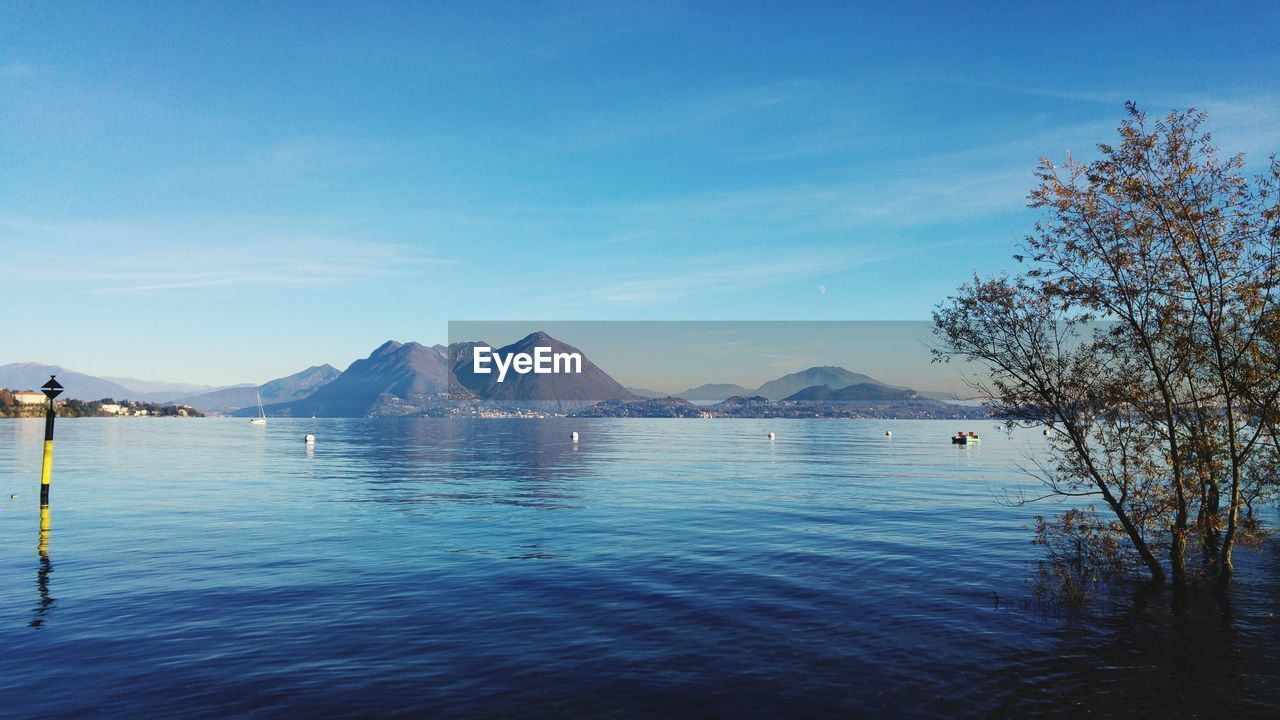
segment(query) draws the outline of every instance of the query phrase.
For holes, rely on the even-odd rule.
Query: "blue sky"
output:
[[[1198,3],[985,3],[976,11],[956,3],[571,3],[240,4],[4,3],[0,3],[0,293],[0,363],[35,359],[95,374],[210,383],[259,382],[325,361],[343,367],[387,339],[445,342],[448,320],[917,320],[974,271],[999,272],[1034,219],[1023,203],[1039,156],[1088,155],[1093,144],[1111,138],[1127,98],[1156,114],[1191,105],[1206,109],[1220,146],[1258,158],[1280,149],[1280,56],[1271,30],[1280,22],[1280,5],[1237,3],[1211,10]]]

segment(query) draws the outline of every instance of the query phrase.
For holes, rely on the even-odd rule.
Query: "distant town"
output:
[[[74,398],[54,400],[55,413],[60,417],[205,417],[203,413],[191,406],[126,400],[117,401],[111,398],[89,401]],[[0,387],[0,418],[44,417],[50,400],[41,392],[29,390],[14,391]]]

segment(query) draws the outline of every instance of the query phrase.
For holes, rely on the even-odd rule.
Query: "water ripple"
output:
[[[979,448],[944,445],[954,422],[489,420],[277,420],[263,430],[239,421],[85,420],[60,423],[51,530],[43,557],[37,550],[37,519],[26,501],[0,505],[0,642],[21,667],[0,675],[0,701],[13,716],[306,716],[915,717],[1156,714],[1262,716],[1278,704],[1277,554],[1241,553],[1241,581],[1230,618],[1209,609],[1174,614],[1163,596],[1133,598],[1090,618],[1060,619],[1024,609],[1035,550],[1025,527],[1033,511],[995,503],[998,492],[1028,482],[1012,465],[1043,438],[992,434]],[[0,456],[13,468],[0,491],[28,493],[39,460],[41,427],[18,421],[0,430]]]

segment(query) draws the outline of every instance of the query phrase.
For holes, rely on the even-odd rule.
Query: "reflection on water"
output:
[[[1280,551],[1241,554],[1240,579],[1229,614],[1194,597],[1176,609],[1164,592],[1120,598],[1104,611],[1064,618],[1025,609],[1037,554],[1026,526],[1034,510],[996,503],[1000,492],[1025,481],[1014,467],[1043,437],[986,433],[981,447],[951,447],[952,422],[592,420],[280,420],[258,429],[239,421],[75,420],[60,426],[57,622],[51,622],[47,519],[42,525],[36,618],[30,591],[30,511],[12,503],[0,515],[0,645],[24,662],[24,672],[0,674],[0,702],[22,715],[267,715],[801,716],[1260,715],[1280,701],[1276,606]],[[39,435],[0,432],[0,457],[15,468],[38,467]],[[18,471],[0,491],[17,492],[33,475]],[[35,692],[52,681],[75,692]]]
[[[1275,594],[1267,599],[1257,592],[1274,593],[1278,589],[1271,574],[1267,586],[1245,594],[1251,605],[1246,622],[1235,621],[1236,610],[1212,592],[1189,592],[1176,596],[1166,589],[1146,587],[1137,589],[1111,613],[1085,618],[1051,631],[1058,642],[1045,653],[1012,649],[996,681],[1014,688],[1036,686],[1036,694],[1008,692],[999,707],[1007,714],[1019,714],[1034,710],[1037,714],[1070,716],[1131,714],[1140,715],[1172,714],[1182,717],[1273,717],[1277,702],[1276,671],[1280,653],[1274,615]]]
[[[38,628],[44,625],[46,616],[54,604],[54,598],[50,595],[49,584],[49,576],[53,569],[48,553],[49,537],[51,525],[50,510],[48,506],[41,506],[40,510],[39,533],[37,548],[39,559],[39,568],[37,572],[37,586],[40,599],[34,617],[28,625],[33,628]]]

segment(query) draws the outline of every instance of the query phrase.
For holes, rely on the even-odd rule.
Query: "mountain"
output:
[[[14,390],[36,390],[50,379],[50,375],[56,375],[58,381],[65,389],[60,399],[99,400],[106,398],[118,399],[133,398],[136,394],[120,384],[101,378],[80,373],[58,366],[27,362],[0,366],[0,386]]]
[[[455,343],[447,347],[388,341],[304,398],[265,404],[265,412],[271,416],[356,417],[407,414],[453,406],[460,402],[478,402],[532,404],[553,404],[560,409],[571,409],[604,400],[634,401],[636,397],[583,355],[581,374],[519,374],[511,370],[500,384],[497,371],[486,374],[473,372],[473,348],[489,345],[482,342]],[[553,353],[578,353],[582,352],[540,331],[496,350],[495,354],[531,353],[537,347],[549,347]],[[256,411],[256,403],[233,413],[238,416],[253,415]],[[264,404],[268,402],[264,386]]]
[[[858,383],[840,388],[833,388],[828,385],[810,386],[783,399],[787,402],[814,402],[833,403],[867,401],[893,401],[916,400],[921,396],[914,390],[894,388],[876,383]]]
[[[750,390],[739,385],[728,383],[708,383],[677,393],[676,396],[695,402],[719,402],[733,396],[746,396],[751,394]]]
[[[548,347],[552,353],[578,353],[582,356],[581,373],[532,373],[518,374],[510,370],[502,382],[498,381],[499,375],[491,362],[491,373],[476,373],[471,360],[474,343],[469,343],[465,352],[449,352],[457,360],[451,371],[457,385],[468,390],[481,400],[496,402],[533,403],[552,405],[559,409],[579,407],[606,400],[632,401],[638,398],[598,367],[580,350],[539,331],[494,351],[494,355],[505,357],[515,353],[533,354],[536,347]]]
[[[265,408],[267,414],[273,416],[362,417],[387,411],[391,407],[415,406],[428,398],[448,390],[447,348],[439,345],[429,347],[415,342],[404,343],[389,340],[365,358],[354,361],[346,370],[305,398],[289,402],[273,403]],[[234,413],[239,417],[256,413],[256,405]]]
[[[775,380],[764,383],[754,391],[754,394],[773,400],[780,400],[807,388],[824,385],[836,389],[857,384],[871,384],[889,387],[893,387],[868,376],[833,366],[821,366],[786,375]]]
[[[466,369],[472,365],[474,349],[478,347],[492,347],[489,343],[482,341],[453,342],[446,348],[446,365],[448,369],[448,381],[450,389],[467,393],[471,392],[459,378],[458,372],[462,372],[470,378],[470,372]]]
[[[224,413],[243,408],[251,408],[256,412],[258,392],[264,404],[285,403],[304,399],[340,375],[340,371],[327,364],[319,366],[313,366],[297,373],[270,381],[260,386],[248,385],[232,387],[183,398],[179,401],[203,412],[215,412]]]
[[[176,398],[197,395],[223,389],[215,386],[188,383],[142,380],[133,378],[104,376],[101,379],[113,382],[124,387],[131,393],[130,399],[136,398],[162,396]]]
[[[629,386],[625,388],[634,395],[643,399],[650,399],[665,398],[672,395],[669,393],[645,388],[629,387]]]

